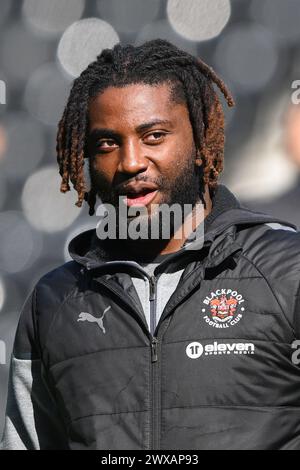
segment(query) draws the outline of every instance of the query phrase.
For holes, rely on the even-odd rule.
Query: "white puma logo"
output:
[[[112,306],[108,306],[103,312],[102,316],[99,318],[95,317],[89,313],[85,312],[81,312],[78,317],[77,321],[84,321],[93,322],[97,323],[105,335],[105,333],[106,331],[103,324],[103,319],[105,315],[105,314],[111,307]]]

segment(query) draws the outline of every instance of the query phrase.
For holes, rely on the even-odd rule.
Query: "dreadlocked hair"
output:
[[[87,193],[84,175],[84,165],[87,155],[88,109],[90,100],[109,86],[114,86],[118,87],[136,83],[143,83],[153,85],[167,82],[170,86],[172,99],[176,102],[186,102],[192,127],[194,140],[201,156],[203,181],[213,193],[217,185],[218,178],[223,169],[224,149],[225,140],[224,131],[224,112],[219,98],[214,89],[213,84],[217,86],[222,93],[229,107],[234,106],[234,101],[230,92],[224,83],[208,65],[201,60],[181,50],[166,40],[156,39],[137,47],[130,45],[122,46],[118,44],[111,49],[104,49],[94,62],[89,65],[73,83],[67,103],[58,126],[57,139],[57,161],[62,180],[60,188],[61,192],[69,191],[71,182],[78,195],[77,206],[81,207],[84,199],[89,204],[89,214],[93,216],[96,200],[97,190],[93,186]]]

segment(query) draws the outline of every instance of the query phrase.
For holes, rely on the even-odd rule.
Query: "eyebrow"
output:
[[[89,137],[92,138],[98,138],[103,137],[115,139],[119,139],[121,137],[119,133],[118,133],[112,129],[106,128],[95,128],[90,132]],[[138,134],[152,128],[153,126],[162,124],[164,125],[173,126],[172,122],[168,120],[157,119],[153,119],[153,120],[141,124],[136,127],[135,130]]]
[[[141,132],[151,128],[152,127],[159,124],[163,124],[165,125],[172,126],[172,122],[168,120],[156,119],[152,119],[154,120],[144,123],[143,123],[136,127],[135,129],[137,132]]]

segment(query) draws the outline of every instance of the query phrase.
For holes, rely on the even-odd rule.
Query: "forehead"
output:
[[[138,84],[132,84],[121,87],[109,87],[92,99],[89,105],[89,119],[92,126],[96,123],[102,126],[109,125],[110,127],[115,123],[126,122],[135,124],[157,118],[166,119],[176,121],[188,116],[186,105],[174,102],[171,98],[171,89],[169,84],[165,83],[157,85],[151,85],[140,83]]]

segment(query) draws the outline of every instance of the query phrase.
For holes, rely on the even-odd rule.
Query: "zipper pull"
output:
[[[155,276],[151,276],[149,280],[150,287],[150,291],[149,300],[155,300],[155,294],[156,280]]]
[[[158,339],[157,338],[153,338],[151,344],[152,358],[152,362],[156,362],[158,359],[157,353],[157,349]]]

